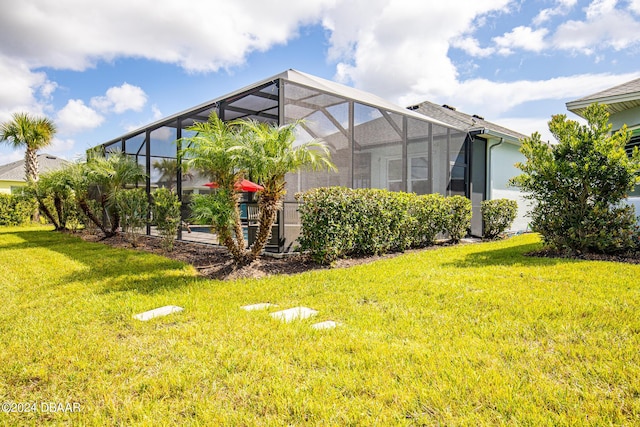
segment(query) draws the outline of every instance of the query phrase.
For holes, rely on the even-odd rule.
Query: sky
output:
[[[553,140],[546,125],[553,114],[564,114],[573,119],[579,118],[566,110],[565,103],[640,77],[640,0],[304,0],[98,0],[88,3],[82,0],[20,0],[0,13],[0,122],[9,121],[13,112],[27,112],[48,117],[54,121],[58,130],[51,146],[41,151],[71,160],[80,158],[87,149],[155,121],[252,84],[291,68],[368,91],[404,107],[426,101],[455,106],[459,111],[482,116],[488,120],[528,135],[537,130],[545,140]],[[23,158],[25,153],[0,143],[0,165]]]

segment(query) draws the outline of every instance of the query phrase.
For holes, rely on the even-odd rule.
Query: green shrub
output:
[[[546,245],[556,250],[573,253],[594,252],[615,253],[634,249],[637,241],[634,236],[636,221],[633,207],[622,203],[637,182],[640,174],[640,152],[636,147],[630,156],[624,151],[631,134],[624,125],[618,132],[611,132],[612,126],[605,105],[592,104],[585,111],[586,125],[567,119],[565,115],[555,115],[549,123],[549,129],[559,142],[551,146],[542,141],[538,133],[534,133],[531,138],[524,139],[520,150],[527,160],[515,165],[524,172],[512,180],[512,184],[518,186],[535,205],[531,213],[533,230],[541,234]]]
[[[497,237],[511,226],[517,214],[517,201],[506,199],[484,200],[481,205],[481,211],[484,227],[484,238],[493,239]]]
[[[152,206],[153,218],[159,232],[162,237],[163,247],[167,250],[172,250],[181,221],[180,211],[181,205],[177,195],[172,190],[165,188],[160,188],[153,192],[153,202]]]
[[[452,242],[455,243],[459,242],[467,233],[471,225],[472,205],[470,200],[462,196],[452,196],[446,198],[445,206],[448,211],[448,215],[445,219],[444,224],[444,232],[449,235]]]
[[[354,211],[353,194],[354,190],[342,187],[330,187],[326,188],[316,188],[296,195],[296,199],[301,203],[299,210],[302,227],[299,239],[301,249],[309,252],[314,260],[321,263],[328,263],[352,253],[355,246],[356,227],[354,225],[359,214]]]
[[[441,233],[446,222],[450,207],[443,196],[437,194],[418,196],[412,193],[394,192],[378,189],[351,189],[339,187],[313,189],[295,196],[301,204],[299,208],[302,228],[299,240],[301,249],[309,252],[315,261],[328,264],[338,258],[354,255],[368,255],[383,254],[390,251],[402,251],[408,248],[433,244],[437,234]]]
[[[409,208],[409,218],[411,233],[411,247],[417,247],[431,245],[435,243],[436,236],[443,230],[447,219],[446,198],[439,194],[429,194],[425,195],[417,196]]]
[[[144,188],[136,188],[122,191],[116,193],[116,204],[120,217],[123,230],[128,236],[131,243],[135,246],[137,243],[137,236],[142,233],[142,229],[147,223],[147,217],[149,208],[148,197]]]
[[[37,206],[35,199],[22,195],[0,194],[0,225],[11,226],[24,224],[30,222],[31,217]]]

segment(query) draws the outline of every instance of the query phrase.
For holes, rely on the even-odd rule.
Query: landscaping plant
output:
[[[148,197],[144,188],[135,188],[122,191],[116,193],[116,206],[122,226],[123,231],[127,234],[129,240],[134,247],[137,246],[138,237],[142,232],[147,223],[147,219],[149,207]]]
[[[14,194],[0,194],[0,226],[12,226],[25,224],[29,222],[32,214],[37,205],[35,199],[31,198],[26,195]]]
[[[573,253],[595,252],[608,253],[622,252],[634,248],[636,219],[633,207],[625,204],[624,200],[638,182],[640,171],[640,153],[636,147],[629,157],[624,148],[631,134],[624,125],[618,132],[611,133],[612,125],[608,123],[609,115],[605,105],[592,104],[585,111],[586,125],[567,119],[565,115],[554,115],[549,123],[549,129],[559,142],[553,145],[542,142],[538,133],[524,140],[521,149],[527,161],[515,165],[524,172],[512,180],[535,204],[531,213],[533,230],[541,234],[546,245],[554,250]]]
[[[471,225],[472,207],[471,201],[465,197],[456,195],[456,196],[447,197],[445,200],[445,206],[449,213],[444,222],[444,232],[449,235],[450,238],[453,243],[458,243],[467,233]]]
[[[513,200],[503,198],[503,199],[484,200],[481,205],[481,213],[483,221],[483,225],[484,237],[488,239],[495,239],[502,233],[509,228],[510,228],[517,214],[517,202]]]
[[[152,206],[152,210],[153,220],[163,240],[163,246],[165,250],[173,250],[175,240],[177,237],[177,233],[181,223],[181,203],[177,195],[173,190],[164,187],[158,189],[153,192],[152,197],[153,201]]]
[[[242,142],[239,136],[239,129],[236,124],[224,122],[213,112],[206,122],[196,122],[186,130],[195,134],[182,139],[179,156],[183,158],[189,169],[198,171],[208,178],[216,182],[217,188],[210,196],[194,196],[193,200],[192,211],[195,218],[206,219],[211,219],[214,230],[218,235],[220,241],[229,251],[237,263],[246,263],[249,258],[241,222],[239,205],[240,195],[234,188],[237,182],[244,178],[247,172],[243,165],[239,154],[242,148]]]
[[[285,174],[298,172],[302,170],[323,170],[336,171],[335,165],[331,162],[329,150],[324,143],[313,141],[295,144],[298,122],[281,126],[249,120],[238,120],[237,124],[241,130],[240,135],[242,144],[241,161],[251,178],[265,188],[258,192],[259,226],[256,238],[250,250],[250,257],[255,259],[263,250],[271,234],[272,226],[275,222],[278,211],[282,209],[282,202],[286,193]]]

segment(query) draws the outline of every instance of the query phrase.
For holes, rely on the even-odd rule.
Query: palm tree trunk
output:
[[[79,199],[78,202],[81,209],[86,216],[104,233],[105,237],[112,237],[114,234],[109,231],[104,225],[102,221],[101,222],[93,212],[85,199]]]
[[[260,255],[264,249],[270,237],[271,237],[272,227],[275,222],[278,212],[282,205],[278,197],[269,195],[263,193],[260,197],[258,205],[260,214],[259,226],[256,238],[251,247],[251,257],[254,259]]]
[[[27,182],[38,182],[38,170],[37,151],[32,148],[27,144],[25,152],[25,177]],[[32,215],[32,220],[35,222],[39,222],[39,209],[36,209]]]
[[[53,215],[47,207],[40,198],[37,198],[39,208],[51,222],[54,226],[56,231],[61,230],[62,228],[60,224],[58,223]]]
[[[58,195],[54,195],[54,206],[56,210],[56,213],[58,217],[58,223],[60,225],[55,228],[59,229],[65,229],[66,227],[66,220],[64,212],[64,208],[62,200]]]
[[[38,181],[38,170],[37,151],[27,146],[25,153],[25,176],[27,181]]]

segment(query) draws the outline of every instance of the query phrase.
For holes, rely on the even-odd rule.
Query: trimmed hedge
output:
[[[37,207],[37,204],[34,199],[22,195],[0,194],[0,226],[10,226],[21,225],[30,222],[33,214]]]
[[[467,233],[470,227],[470,223],[472,214],[472,205],[470,200],[462,196],[453,196],[446,199],[447,203],[448,214],[444,222],[444,232],[449,235],[453,243],[458,243]]]
[[[495,199],[483,201],[481,207],[481,212],[484,225],[484,237],[488,239],[494,239],[511,226],[517,214],[517,202],[509,199]]]
[[[426,246],[433,244],[437,235],[447,231],[456,242],[465,235],[470,225],[471,202],[460,196],[446,198],[438,194],[421,195],[377,189],[351,189],[343,187],[326,187],[312,189],[306,192],[297,194],[296,198],[301,204],[299,208],[302,228],[299,240],[301,250],[309,252],[316,262],[329,263],[339,258],[356,255],[375,255],[393,251],[403,251],[408,248]]]

